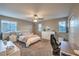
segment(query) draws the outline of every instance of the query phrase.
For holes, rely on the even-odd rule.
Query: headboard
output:
[[[4,40],[12,34],[17,35],[18,37],[19,33],[23,33],[21,34],[25,33],[32,33],[30,32],[25,31],[21,31],[19,32],[12,32],[2,33],[2,36],[3,40]]]

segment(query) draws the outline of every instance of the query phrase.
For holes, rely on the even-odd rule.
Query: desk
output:
[[[76,56],[72,49],[71,49],[70,45],[68,41],[61,41],[61,45],[60,49],[61,48],[60,53],[61,57],[63,53],[64,54],[68,56]]]

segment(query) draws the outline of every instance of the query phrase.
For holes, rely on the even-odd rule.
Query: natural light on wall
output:
[[[71,27],[77,27],[79,23],[78,22],[77,18],[75,17],[70,18],[73,20],[70,21],[71,25],[70,23]]]

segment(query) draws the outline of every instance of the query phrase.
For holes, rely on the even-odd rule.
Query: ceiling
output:
[[[0,3],[0,15],[2,15],[12,17],[18,18],[30,21],[32,21],[32,18],[28,17],[30,16],[34,16],[32,15],[36,14],[40,17],[43,17],[45,20],[50,19],[59,18],[63,17],[67,17],[69,14],[71,7],[72,4],[62,3],[56,3],[58,4],[54,3]]]

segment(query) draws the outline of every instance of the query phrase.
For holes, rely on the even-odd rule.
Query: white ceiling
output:
[[[13,17],[22,19],[32,21],[31,17],[30,19],[29,16],[34,16],[32,15],[36,14],[41,17],[44,17],[45,21],[47,19],[59,18],[63,17],[67,17],[69,14],[69,10],[70,12],[71,6],[73,4],[69,4],[65,3],[67,4],[62,3],[64,4],[60,3],[55,4],[57,3],[53,4],[55,3],[34,3],[36,4],[32,3],[20,3],[16,4],[18,3],[14,4],[16,3],[9,4],[11,3],[5,4],[1,3],[0,6],[0,15],[3,15]]]

